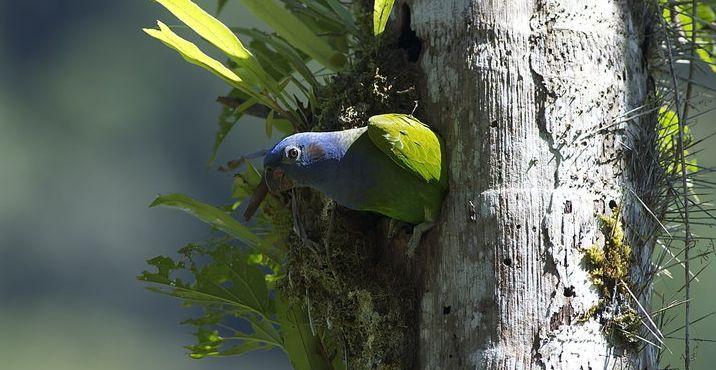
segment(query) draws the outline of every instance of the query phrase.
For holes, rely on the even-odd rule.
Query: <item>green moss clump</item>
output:
[[[598,289],[602,297],[611,298],[616,287],[618,291],[625,288],[619,282],[628,280],[629,270],[633,261],[631,248],[624,240],[624,233],[619,216],[619,212],[615,210],[611,216],[599,215],[600,229],[605,238],[604,245],[593,245],[586,249],[584,259],[591,277],[592,282]]]
[[[629,303],[631,299],[629,272],[633,262],[632,249],[626,242],[623,228],[621,223],[619,210],[614,208],[611,216],[599,215],[600,230],[604,237],[604,245],[594,244],[584,250],[584,256],[583,260],[590,275],[590,279],[599,292],[599,302],[582,315],[581,322],[593,317],[599,319],[605,333],[618,344],[627,345],[635,345],[638,341],[637,335],[641,326],[641,321],[637,312]]]
[[[294,299],[308,304],[314,327],[338,343],[338,348],[345,350],[349,368],[368,369],[396,369],[411,368],[412,358],[407,357],[414,340],[415,304],[415,288],[401,260],[395,258],[396,247],[389,244],[386,236],[383,218],[376,215],[353,211],[337,206],[317,192],[307,189],[301,189],[296,194],[303,224],[311,241],[306,244],[293,233],[289,236],[289,252],[286,278],[278,282],[278,288]]]
[[[419,103],[420,95],[415,84],[419,77],[418,70],[414,63],[409,62],[403,50],[390,47],[386,47],[377,52],[369,52],[361,56],[350,69],[333,77],[331,83],[321,88],[317,93],[318,105],[314,119],[315,126],[311,130],[318,131],[339,130],[365,126],[369,117],[380,114],[389,113],[399,113],[412,114],[420,118],[423,110]]]

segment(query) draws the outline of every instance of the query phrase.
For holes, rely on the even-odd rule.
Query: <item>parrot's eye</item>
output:
[[[300,152],[298,148],[294,147],[290,147],[286,148],[286,157],[289,159],[294,160],[298,158],[300,154]]]

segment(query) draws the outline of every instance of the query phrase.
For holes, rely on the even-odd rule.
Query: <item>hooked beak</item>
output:
[[[286,176],[284,170],[280,168],[266,168],[264,176],[265,181],[269,191],[275,194],[288,190],[294,187],[294,183]]]
[[[266,168],[264,175],[261,179],[258,187],[254,192],[244,213],[244,218],[247,222],[250,220],[257,210],[269,191],[273,193],[278,193],[293,188],[294,186],[293,182],[285,176],[283,169],[276,169]]]

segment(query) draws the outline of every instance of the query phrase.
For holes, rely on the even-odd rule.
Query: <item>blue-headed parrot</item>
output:
[[[254,195],[245,214],[245,219],[249,220],[268,190],[277,193],[299,186],[315,188],[342,206],[355,210],[376,212],[400,221],[416,225],[409,243],[409,252],[412,253],[419,242],[422,234],[432,226],[440,211],[442,200],[447,190],[447,175],[443,142],[430,128],[412,116],[401,114],[384,114],[371,117],[366,127],[330,132],[305,132],[288,136],[275,145],[264,157],[264,180]]]

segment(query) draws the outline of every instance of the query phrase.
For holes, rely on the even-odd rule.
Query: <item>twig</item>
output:
[[[690,291],[691,279],[689,275],[690,263],[689,255],[691,242],[690,236],[688,188],[686,161],[684,150],[684,129],[689,112],[689,106],[688,101],[690,100],[692,91],[692,84],[687,81],[686,95],[683,113],[679,123],[678,143],[680,155],[681,173],[681,183],[683,191],[684,212],[684,224],[685,238],[684,242],[685,284],[685,294],[684,317],[685,323],[684,342],[685,346],[684,351],[684,360],[685,370],[690,370],[690,345],[689,341],[690,329]],[[691,41],[692,45],[690,51],[691,59],[689,64],[688,81],[693,80],[696,33],[697,0],[692,0],[691,25]]]

